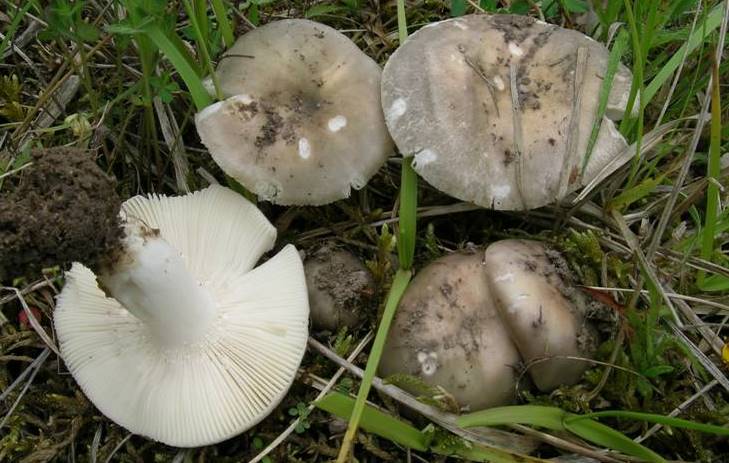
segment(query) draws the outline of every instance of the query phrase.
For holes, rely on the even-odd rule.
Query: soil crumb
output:
[[[77,260],[96,271],[110,260],[122,234],[118,217],[121,201],[115,190],[115,180],[103,172],[96,164],[91,153],[82,149],[56,148],[35,150],[31,154],[32,165],[8,179],[0,196],[0,281],[23,276],[34,278],[40,275],[41,269],[57,265],[65,266]]]

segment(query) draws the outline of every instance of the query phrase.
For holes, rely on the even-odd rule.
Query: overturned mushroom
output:
[[[588,161],[586,152],[598,106],[598,97],[607,65],[608,52],[606,48],[583,34],[522,16],[502,15],[471,15],[427,25],[414,34],[392,54],[383,71],[382,102],[388,128],[401,153],[414,156],[414,169],[437,189],[460,199],[496,209],[524,209],[538,207],[560,199],[590,181],[606,166],[616,168],[630,158],[626,143],[610,119],[621,119],[627,102],[631,79],[628,69],[620,65],[612,84],[606,115],[601,122],[596,143]]]
[[[315,328],[336,331],[344,327],[351,329],[355,328],[364,318],[366,311],[370,306],[375,292],[375,284],[373,275],[357,257],[347,250],[339,248],[333,244],[329,243],[311,253],[305,261],[304,266],[306,277],[312,323]]]
[[[80,263],[74,263],[56,305],[54,321],[64,361],[87,396],[109,418],[133,432],[174,446],[191,447],[219,442],[248,429],[267,416],[280,401],[291,384],[304,353],[307,337],[308,307],[303,266],[295,248],[289,245],[263,264],[253,268],[262,254],[273,246],[277,232],[258,209],[241,196],[217,185],[183,197],[134,197],[121,206],[125,236],[117,259],[99,273],[98,281],[93,272]]]
[[[524,240],[503,240],[490,245],[485,252],[486,273],[490,291],[503,321],[507,326],[535,384],[540,390],[549,391],[561,385],[575,384],[590,365],[585,359],[594,354],[596,337],[593,329],[586,320],[587,304],[585,297],[572,284],[566,262],[558,253],[547,248],[541,242]]]
[[[386,342],[380,365],[380,374],[386,376],[402,373],[419,377],[428,384],[442,387],[455,398],[460,405],[475,410],[508,403],[514,400],[519,355],[495,307],[486,282],[486,266],[483,262],[483,252],[467,254],[454,254],[437,259],[419,272],[406,291],[401,301]]]
[[[320,205],[350,196],[350,188],[361,189],[384,162],[392,150],[392,143],[386,128],[379,101],[381,69],[348,38],[330,27],[310,21],[297,19],[274,22],[247,33],[224,55],[216,72],[225,100],[214,104],[197,114],[195,120],[200,137],[222,169],[264,200],[285,205]]]

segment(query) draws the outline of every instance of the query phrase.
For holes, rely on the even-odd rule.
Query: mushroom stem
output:
[[[181,253],[160,236],[157,231],[137,222],[126,225],[125,252],[113,272],[106,272],[99,277],[110,296],[118,300],[124,307],[149,326],[161,344],[169,347],[190,344],[201,340],[207,332],[216,315],[215,304],[211,294],[188,270]]]

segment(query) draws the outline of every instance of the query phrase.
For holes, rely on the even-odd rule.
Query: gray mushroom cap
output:
[[[392,142],[386,128],[379,101],[381,69],[348,38],[330,27],[309,20],[278,20],[243,35],[221,60],[216,73],[226,100],[211,105],[196,115],[195,122],[202,141],[223,170],[261,198],[278,204],[319,205],[348,197],[352,188],[361,189],[381,166],[392,151]]]
[[[491,244],[486,250],[484,259],[487,269],[487,281],[502,319],[511,333],[511,337],[529,368],[528,372],[539,390],[549,391],[563,384],[575,384],[590,364],[577,358],[590,358],[594,351],[596,336],[592,327],[586,319],[587,305],[585,297],[571,283],[567,264],[558,253],[547,248],[541,242],[525,240],[504,240]]]
[[[613,82],[606,114],[601,123],[596,144],[583,173],[583,162],[598,105],[598,97],[607,66],[608,50],[584,34],[521,16],[503,15],[469,15],[428,25],[416,32],[391,56],[383,71],[382,102],[388,128],[400,152],[406,156],[414,155],[414,169],[432,185],[451,196],[486,207],[509,210],[535,208],[558,200],[591,180],[610,162],[615,168],[630,158],[625,141],[610,119],[622,118],[632,80],[628,69],[620,65]]]
[[[516,368],[520,361],[519,354],[498,314],[485,279],[486,266],[483,262],[483,252],[470,254],[453,254],[437,259],[421,270],[411,282],[401,300],[385,345],[379,371],[383,377],[396,374],[407,374],[418,377],[429,385],[442,387],[455,398],[460,405],[475,410],[508,403],[514,401],[516,390]]]

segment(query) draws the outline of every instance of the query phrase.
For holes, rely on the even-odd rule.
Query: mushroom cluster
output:
[[[189,447],[215,443],[243,432],[268,415],[284,396],[292,382],[304,353],[308,332],[308,303],[302,262],[296,249],[290,244],[260,266],[254,268],[261,255],[273,247],[277,231],[254,205],[238,194],[221,186],[214,186],[182,197],[138,196],[123,203],[121,214],[124,232],[120,254],[97,275],[78,261],[70,267],[53,318],[64,362],[86,395],[106,416],[131,431],[174,446]]]
[[[379,98],[381,68],[348,38],[331,27],[306,20],[293,19],[273,22],[245,34],[223,55],[216,73],[225,100],[209,106],[196,115],[195,121],[201,140],[224,171],[263,199],[281,205],[320,205],[348,197],[351,189],[361,189],[392,153],[392,142],[386,128]]]
[[[456,253],[440,258],[425,267],[413,280],[402,298],[386,343],[380,366],[381,375],[407,374],[421,378],[427,384],[443,387],[462,406],[474,410],[510,403],[515,399],[521,362],[525,363],[530,377],[541,391],[549,391],[561,385],[576,383],[589,364],[581,359],[589,358],[595,347],[595,333],[586,318],[588,305],[583,295],[573,287],[566,264],[559,254],[536,241],[504,240],[490,245],[484,252]]]
[[[605,116],[599,123],[597,140],[591,153],[586,152],[598,109],[598,96],[607,69],[608,49],[583,34],[523,16],[505,15],[470,15],[431,24],[418,30],[393,53],[384,68],[382,82],[382,102],[388,128],[402,156],[414,156],[413,167],[430,184],[449,195],[488,208],[512,210],[535,208],[560,200],[607,169],[614,170],[630,158],[626,143],[611,121],[623,117],[632,79],[628,69],[620,64],[613,80]]]

